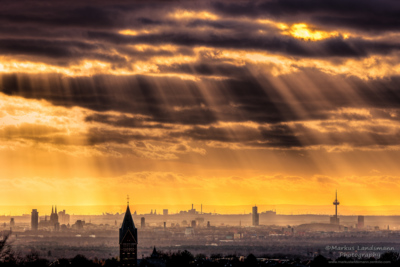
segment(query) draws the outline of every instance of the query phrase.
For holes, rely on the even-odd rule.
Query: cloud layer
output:
[[[123,177],[128,173],[135,173],[134,180],[148,170],[150,179],[159,172],[164,173],[153,181],[176,179],[189,187],[197,185],[196,177],[214,177],[203,179],[214,188],[247,182],[256,188],[259,184],[281,187],[280,178],[294,185],[292,191],[306,190],[308,184],[334,186],[351,184],[353,177],[364,177],[369,184],[376,177],[378,185],[387,190],[396,182],[398,168],[394,161],[400,150],[400,7],[396,1],[288,0],[244,1],[67,1],[11,1],[5,0],[0,11],[0,148],[4,162],[2,175],[24,179],[18,163],[27,164],[26,177],[106,177]],[[367,176],[372,169],[380,176]],[[264,177],[272,183],[260,182]],[[220,177],[221,181],[209,182]]]

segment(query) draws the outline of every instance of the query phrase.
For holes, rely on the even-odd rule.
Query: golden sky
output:
[[[400,186],[400,167],[397,160],[400,155],[400,44],[399,19],[395,14],[398,7],[385,0],[378,10],[370,2],[356,1],[352,7],[343,2],[332,5],[325,1],[308,1],[297,7],[290,0],[244,2],[240,1],[182,2],[127,2],[122,0],[66,3],[44,1],[36,4],[10,1],[0,13],[0,165],[0,205],[121,205],[129,193],[132,203],[176,205],[195,203],[224,206],[262,204],[331,205],[336,188],[340,193],[341,205],[359,206],[400,205],[397,193]]]

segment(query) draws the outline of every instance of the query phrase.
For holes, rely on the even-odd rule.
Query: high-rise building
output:
[[[358,216],[358,221],[357,228],[363,228],[364,226],[364,216]]]
[[[141,228],[145,228],[145,217],[141,217]]]
[[[335,205],[335,215],[330,218],[330,222],[331,224],[335,224],[339,225],[339,219],[337,213],[337,206],[340,204],[337,199],[337,190],[336,192],[336,197],[334,203],[333,201],[333,205]]]
[[[164,216],[168,215],[168,209],[163,209],[163,214]]]
[[[61,225],[62,224],[68,224],[70,221],[70,215],[65,213],[67,212],[64,210],[59,212],[58,213],[58,219]]]
[[[121,266],[130,266],[137,267],[137,230],[134,224],[132,216],[129,207],[129,201],[128,204],[124,219],[121,227],[119,231],[120,256]]]
[[[37,231],[38,229],[39,218],[39,214],[37,210],[38,209],[32,209],[31,216],[31,230]]]
[[[254,226],[258,226],[259,224],[259,217],[258,210],[257,206],[253,206],[255,207],[252,207],[252,225]]]

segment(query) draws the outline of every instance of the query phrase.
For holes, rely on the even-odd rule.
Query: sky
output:
[[[0,206],[63,205],[123,205],[129,193],[131,205],[157,204],[174,205],[191,204],[220,205],[255,205],[332,205],[336,188],[342,206],[399,206],[400,168],[398,161],[400,154],[400,4],[394,0],[359,0],[171,1],[46,1],[21,1],[3,0],[0,11]],[[0,214],[9,211],[0,208]]]

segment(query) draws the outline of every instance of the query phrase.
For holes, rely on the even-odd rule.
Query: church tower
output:
[[[123,222],[119,232],[120,256],[120,260],[121,266],[125,267],[129,266],[130,267],[137,267],[137,230],[134,224],[132,216],[130,211],[129,204],[129,197],[128,202],[127,208]]]

